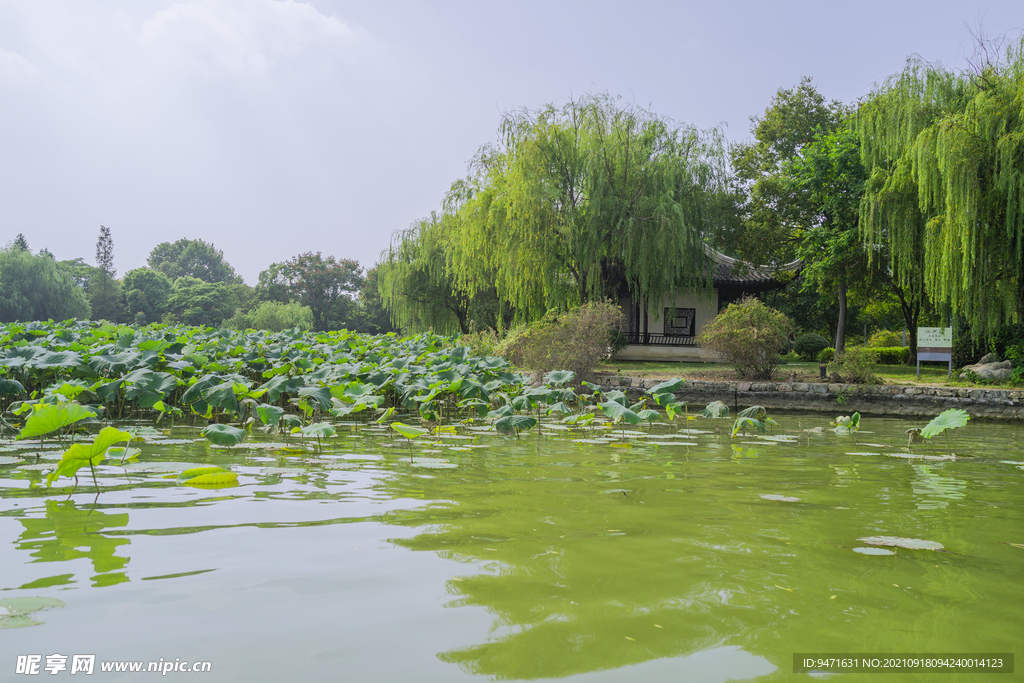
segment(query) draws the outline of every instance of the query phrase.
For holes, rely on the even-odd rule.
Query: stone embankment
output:
[[[687,380],[677,394],[678,400],[702,405],[712,401],[721,401],[735,409],[755,405],[778,410],[800,410],[851,413],[855,411],[866,414],[931,417],[948,408],[965,409],[972,417],[1024,421],[1024,391],[906,385],[865,385],[786,382],[742,382]],[[599,378],[597,382],[625,391],[630,398],[639,398],[645,390],[664,380],[617,376]]]

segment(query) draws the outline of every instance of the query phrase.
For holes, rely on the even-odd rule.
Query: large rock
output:
[[[963,367],[960,371],[959,377],[963,378],[966,371],[973,371],[980,379],[1003,381],[1010,379],[1013,371],[1012,361],[1007,360],[999,362],[994,362],[998,357],[994,354],[987,354],[976,364]]]

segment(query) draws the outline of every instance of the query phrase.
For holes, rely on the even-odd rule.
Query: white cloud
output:
[[[7,83],[20,83],[32,80],[38,73],[37,69],[26,59],[18,53],[0,48],[0,82]]]
[[[317,48],[346,46],[357,39],[356,32],[338,19],[320,14],[312,5],[292,0],[215,0],[206,2],[177,2],[157,12],[143,23],[139,30],[139,43],[150,56],[170,66],[210,75],[261,75],[281,59],[293,57]]]

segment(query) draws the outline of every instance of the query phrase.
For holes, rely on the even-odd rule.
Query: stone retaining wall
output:
[[[1008,420],[1024,420],[1024,391],[895,385],[871,385],[775,382],[723,382],[687,380],[676,395],[680,401],[701,404],[718,400],[735,409],[752,405],[781,410],[800,410],[851,413],[855,411],[866,414],[931,417],[948,408],[961,408],[974,417]],[[632,398],[638,398],[645,390],[664,380],[629,377],[601,377],[598,382],[624,391]]]

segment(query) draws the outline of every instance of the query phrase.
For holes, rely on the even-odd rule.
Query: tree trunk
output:
[[[836,333],[835,346],[835,351],[836,357],[845,350],[845,334],[847,303],[847,286],[844,280],[840,284],[838,290],[839,314]]]

